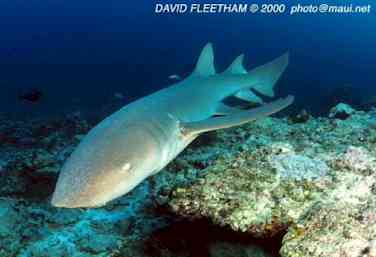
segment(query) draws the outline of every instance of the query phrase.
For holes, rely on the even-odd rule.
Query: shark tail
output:
[[[222,74],[217,74],[214,65],[214,53],[212,44],[209,43],[204,46],[198,59],[194,70],[191,75],[195,77],[209,77],[220,76],[222,77],[222,81],[223,91],[228,96],[233,95],[239,91],[253,89],[262,94],[270,97],[274,97],[274,86],[288,65],[289,59],[289,54],[287,53],[266,64],[255,68],[247,72],[243,65],[244,54],[239,55],[227,69]]]
[[[282,74],[285,70],[288,64],[289,60],[289,53],[285,53],[285,54],[268,63],[261,66],[255,68],[247,72],[243,65],[244,54],[237,57],[233,62],[226,70],[223,74],[227,77],[227,83],[239,86],[235,89],[238,90],[236,97],[243,98],[238,96],[243,94],[248,95],[252,94],[249,89],[251,88],[262,94],[270,97],[274,97],[274,87],[276,83]],[[256,102],[263,102],[253,96],[249,101]]]
[[[273,91],[274,86],[279,79],[282,74],[285,70],[289,62],[289,52],[268,63],[258,67],[248,72],[248,76],[254,81],[257,82],[251,87],[262,94],[270,97],[274,97],[274,89]]]

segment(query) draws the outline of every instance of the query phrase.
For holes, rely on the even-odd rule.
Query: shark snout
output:
[[[52,195],[51,203],[54,207],[65,208],[88,208],[99,207],[103,205],[105,204],[103,203],[93,201],[93,198],[82,195],[77,194],[74,196],[67,196],[58,192],[54,192],[53,197]]]
[[[74,197],[67,197],[67,195],[62,192],[59,192],[59,190],[56,190],[53,194],[51,201],[51,204],[56,207],[70,208],[74,208],[85,207],[80,205],[78,200],[78,196]]]
[[[89,187],[81,186],[73,181],[65,179],[65,177],[59,179],[51,199],[51,204],[56,207],[69,208],[82,208],[97,207],[101,205],[106,202],[104,195],[100,193],[95,191]]]
[[[65,199],[60,197],[55,194],[53,194],[53,196],[51,200],[51,204],[56,207],[69,208],[76,208],[80,207],[77,202],[72,199]]]

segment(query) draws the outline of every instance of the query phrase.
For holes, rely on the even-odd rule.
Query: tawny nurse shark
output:
[[[271,62],[247,72],[242,65],[243,55],[239,56],[223,73],[216,73],[214,66],[214,58],[212,44],[208,43],[203,49],[192,74],[177,83],[131,103],[122,108],[102,121],[88,133],[66,162],[61,170],[52,200],[53,206],[70,208],[85,207],[98,207],[129,192],[145,179],[159,172],[197,137],[204,132],[236,126],[261,118],[279,111],[293,102],[293,97],[289,96],[260,106],[249,110],[242,110],[223,104],[222,100],[230,96],[259,101],[250,89],[270,97],[274,96],[273,87],[289,63],[287,53]]]

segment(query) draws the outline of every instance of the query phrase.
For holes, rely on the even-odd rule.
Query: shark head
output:
[[[143,180],[149,176],[158,164],[158,158],[160,151],[158,142],[146,127],[141,125],[123,125],[116,122],[104,122],[93,129],[83,140],[65,163],[60,173],[56,187],[51,200],[52,206],[69,208],[88,207],[99,207],[116,198],[130,191]]]

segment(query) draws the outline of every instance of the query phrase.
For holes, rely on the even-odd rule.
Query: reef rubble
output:
[[[208,218],[215,224],[263,238],[271,237],[280,231],[285,231],[280,254],[284,257],[325,257],[376,256],[376,207],[375,203],[376,183],[376,110],[367,113],[353,110],[346,120],[338,119],[333,115],[328,118],[311,119],[304,123],[292,124],[286,119],[269,118],[248,124],[240,128],[219,132],[218,136],[227,152],[205,169],[206,175],[190,186],[176,188],[173,192],[169,203],[171,210],[179,215],[192,219]]]
[[[191,256],[183,235],[184,231],[166,232],[166,228],[175,222],[188,222],[182,229],[186,231],[191,222],[207,220],[217,229],[222,229],[264,241],[282,234],[280,256],[285,257],[343,257],[376,257],[376,109],[366,112],[353,110],[344,120],[343,115],[317,118],[311,117],[303,122],[294,122],[288,118],[267,118],[236,128],[219,131],[203,135],[162,171],[145,181],[130,193],[101,208],[91,209],[62,209],[51,207],[49,201],[59,171],[63,163],[92,125],[83,118],[77,119],[19,121],[5,120],[0,127],[0,256],[34,257],[65,256],[83,257],[158,256]],[[245,243],[225,241],[221,238],[212,240],[202,256],[229,256],[236,251],[241,256],[270,256],[267,248],[259,249]],[[180,250],[160,238],[166,238],[179,240]],[[191,241],[200,235],[188,237]]]

